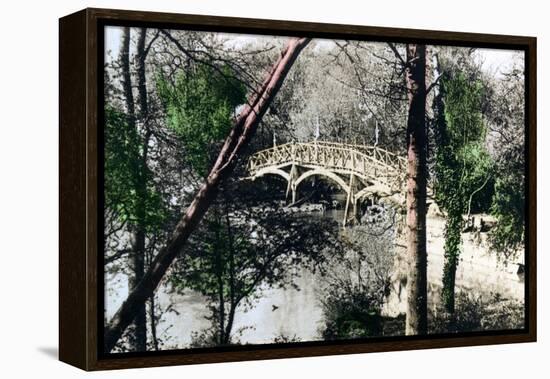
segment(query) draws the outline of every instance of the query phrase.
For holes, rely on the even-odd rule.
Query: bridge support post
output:
[[[354,215],[355,217],[356,208],[355,189],[354,191],[355,185],[355,175],[350,173],[349,189],[346,200],[343,223],[343,227],[345,227],[347,223],[349,211],[350,209],[350,205],[353,206]]]
[[[293,164],[291,167],[286,193],[285,197],[286,197],[287,201],[290,193],[291,193],[291,204],[294,204],[296,201],[296,194],[297,190],[296,185],[296,181],[298,174],[296,166]]]
[[[359,212],[360,206],[359,201],[354,195],[353,202],[353,207],[352,212],[353,220],[356,222],[360,221],[359,220]]]

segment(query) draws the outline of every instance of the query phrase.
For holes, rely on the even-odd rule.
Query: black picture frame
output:
[[[536,38],[529,37],[328,24],[163,13],[105,9],[86,9],[59,19],[59,113],[60,117],[59,182],[60,243],[59,260],[59,360],[86,370],[98,370],[218,362],[344,354],[527,342],[536,342],[536,75]],[[103,139],[102,127],[103,119],[103,29],[106,25],[155,27],[243,33],[394,42],[419,42],[428,44],[510,49],[525,51],[526,109],[526,218],[525,283],[526,329],[449,335],[408,336],[376,338],[366,340],[327,342],[306,342],[275,345],[225,347],[140,353],[102,354],[103,296],[102,246],[103,174],[102,169]]]

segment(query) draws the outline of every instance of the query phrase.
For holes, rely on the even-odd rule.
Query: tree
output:
[[[494,143],[497,147],[495,157],[495,189],[490,212],[496,217],[498,222],[491,234],[491,242],[496,250],[503,253],[507,256],[514,254],[524,243],[525,225],[525,102],[525,81],[523,64],[516,62],[513,68],[507,72],[497,85],[489,114],[491,132],[496,136]]]
[[[229,133],[235,108],[246,101],[246,89],[242,83],[232,75],[230,68],[226,65],[222,69],[223,75],[208,66],[198,63],[191,69],[178,71],[174,83],[170,83],[160,72],[157,77],[157,88],[165,109],[168,127],[174,131],[177,137],[181,139],[186,151],[185,157],[186,163],[194,169],[200,176],[204,176],[212,163],[213,154],[211,147],[215,145]]]
[[[405,136],[403,125],[406,121],[407,111],[406,87],[402,75],[404,71],[404,64],[388,46],[373,42],[344,41],[335,43],[335,48],[315,59],[320,62],[311,62],[319,71],[315,78],[307,83],[313,93],[313,104],[306,103],[306,109],[313,108],[321,117],[321,123],[329,138],[343,138],[349,141],[362,141],[361,143],[380,146],[387,150],[400,154],[405,152],[405,147],[401,142]],[[307,69],[310,76],[316,69]],[[318,96],[323,97],[315,101]]]
[[[157,255],[139,283],[131,292],[105,328],[104,343],[104,350],[109,353],[124,331],[133,320],[139,308],[154,291],[167,270],[203,217],[216,195],[220,183],[230,175],[235,164],[237,156],[252,136],[263,116],[283,82],[288,72],[301,51],[309,42],[309,38],[296,38],[290,40],[260,87],[254,92],[246,105],[235,120],[231,129],[204,183],[178,223],[166,244]]]
[[[400,65],[404,74],[407,99],[407,123],[405,144],[407,153],[406,213],[407,258],[408,264],[407,287],[407,306],[405,331],[407,335],[425,334],[427,330],[427,262],[426,239],[426,202],[428,167],[427,162],[426,100],[428,91],[426,84],[426,46],[422,44],[405,44],[406,55],[405,59],[393,43],[387,43],[397,59],[394,67]],[[435,81],[429,87],[435,85]]]
[[[143,165],[146,160],[146,156],[139,153],[135,160],[131,163],[134,167],[134,176],[133,181],[136,205],[135,209],[136,213],[136,222],[134,225],[131,239],[132,243],[132,262],[133,276],[130,276],[129,287],[133,289],[142,278],[144,271],[144,260],[145,238],[144,223],[145,197],[144,188],[147,182],[143,174],[146,169]],[[130,68],[130,28],[124,27],[120,54],[122,67],[123,87],[125,96],[129,127],[135,129],[136,127],[136,113],[135,109]],[[146,347],[146,316],[145,303],[137,310],[134,322],[134,335],[133,346],[136,351],[144,351]],[[137,146],[141,146],[140,142]]]
[[[119,66],[121,77],[123,107],[118,105],[107,96],[105,138],[105,182],[106,212],[110,221],[117,225],[116,230],[126,228],[130,235],[130,249],[119,249],[119,252],[126,252],[130,260],[131,272],[129,279],[129,289],[135,288],[144,275],[147,244],[147,234],[158,230],[164,216],[164,209],[159,193],[155,187],[152,173],[148,166],[148,153],[151,135],[148,117],[148,103],[145,76],[145,61],[151,42],[146,46],[146,28],[139,29],[136,53],[138,98],[137,107],[133,91],[134,86],[130,66],[130,28],[123,29],[119,59]],[[133,329],[129,339],[130,348],[139,352],[146,350],[147,337],[146,318],[146,308],[144,303],[136,312]],[[122,254],[115,253],[107,259],[107,264],[121,257]]]
[[[197,345],[223,345],[234,343],[232,330],[235,311],[240,307],[249,307],[256,296],[260,285],[283,286],[293,277],[287,268],[292,253],[294,265],[300,264],[301,260],[317,256],[315,246],[326,244],[330,237],[316,244],[315,239],[321,232],[316,223],[306,223],[288,222],[288,215],[255,211],[247,205],[238,181],[228,179],[224,184],[223,195],[230,192],[231,198],[213,205],[198,230],[201,237],[197,239],[191,238],[186,248],[176,261],[168,279],[175,291],[182,292],[191,289],[199,292],[208,299],[212,327],[197,335],[193,343]],[[157,88],[164,105],[168,126],[181,140],[186,151],[185,162],[201,175],[211,163],[216,144],[229,130],[234,109],[245,101],[245,86],[236,79],[227,65],[218,70],[200,62],[176,73],[174,84],[160,74],[157,78]]]
[[[255,300],[259,298],[263,288],[283,288],[289,286],[296,288],[294,281],[299,272],[296,268],[303,266],[317,267],[323,263],[327,255],[327,251],[337,254],[339,246],[336,237],[331,233],[336,227],[336,221],[331,222],[323,220],[311,221],[307,217],[283,213],[275,210],[265,210],[237,207],[227,200],[212,205],[202,224],[197,231],[197,238],[191,237],[183,253],[176,260],[169,281],[177,292],[192,290],[197,291],[207,298],[210,313],[207,317],[212,326],[195,335],[193,344],[199,346],[213,346],[237,343],[238,331],[232,330],[237,309],[246,311],[252,308]]]
[[[406,220],[407,232],[407,252],[409,268],[407,279],[407,290],[406,335],[426,334],[427,330],[427,263],[426,240],[426,201],[427,169],[426,108],[426,46],[419,44],[406,44],[405,74],[408,102],[408,112],[406,141],[407,151]]]
[[[462,72],[454,73],[446,72],[441,81],[440,91],[436,103],[438,110],[438,124],[436,129],[437,151],[435,168],[437,181],[435,189],[438,205],[447,212],[446,218],[442,299],[447,313],[454,314],[455,307],[455,277],[460,255],[461,235],[464,224],[463,215],[469,216],[474,198],[485,199],[485,204],[473,204],[479,208],[488,210],[490,199],[492,161],[485,147],[486,129],[483,124],[481,110],[482,87],[479,81],[470,81]]]
[[[395,254],[395,247],[393,242],[396,231],[395,219],[397,211],[381,206],[371,206],[367,212],[367,220],[362,224],[346,230],[343,236],[344,251],[340,254],[331,254],[324,275],[324,285],[319,295],[324,315],[324,324],[320,329],[321,336],[326,340],[378,336],[383,334],[383,318],[381,314],[382,307],[390,290],[393,261]]]

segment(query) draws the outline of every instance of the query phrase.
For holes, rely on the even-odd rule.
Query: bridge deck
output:
[[[261,170],[267,168],[277,169],[292,165],[296,165],[316,169],[323,169],[340,174],[353,174],[364,180],[382,184],[392,188],[403,183],[406,173],[406,159],[383,149],[373,146],[358,145],[319,141],[306,143],[294,142],[276,146],[265,150],[260,151],[251,156],[248,165],[248,170],[253,177],[262,174]]]

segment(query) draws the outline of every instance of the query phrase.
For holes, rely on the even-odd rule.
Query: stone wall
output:
[[[492,250],[488,241],[488,232],[479,232],[479,228],[475,228],[476,231],[462,233],[462,251],[456,275],[456,291],[471,292],[479,296],[488,297],[497,294],[505,298],[523,301],[524,297],[524,280],[522,272],[524,261],[524,252],[518,252],[517,256],[509,260],[505,260]],[[444,257],[444,235],[445,221],[442,216],[433,213],[428,216],[427,225],[428,279],[428,306],[433,309],[440,303],[440,294],[442,280]],[[395,317],[406,312],[407,281],[406,276],[406,250],[401,246],[396,254],[391,291],[383,310],[384,315]],[[482,216],[476,215],[478,221]]]

